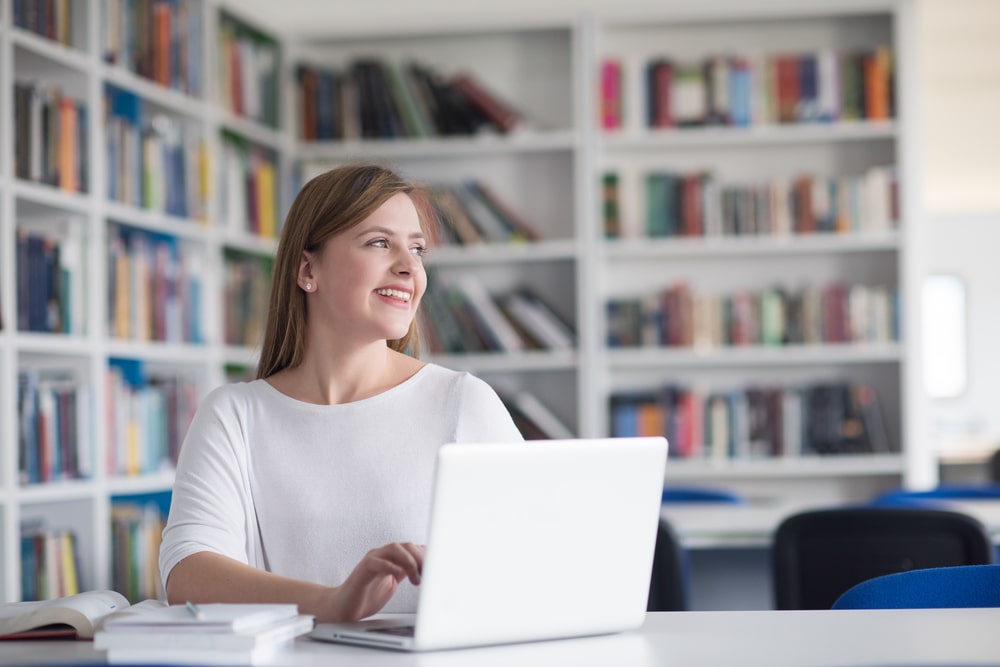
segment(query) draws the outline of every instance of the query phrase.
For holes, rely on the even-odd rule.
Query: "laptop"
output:
[[[467,647],[614,633],[639,628],[645,617],[668,445],[664,437],[576,439],[480,444],[446,444],[438,452],[428,536],[416,614],[348,623],[320,623],[309,635],[314,639],[409,651]]]

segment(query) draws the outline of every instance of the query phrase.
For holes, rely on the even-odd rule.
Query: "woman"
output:
[[[362,165],[338,168],[312,179],[299,193],[288,214],[277,251],[268,316],[256,381],[221,386],[206,397],[191,425],[180,454],[169,517],[160,552],[160,569],[169,602],[292,602],[319,621],[356,620],[380,611],[414,611],[423,555],[436,450],[444,443],[520,440],[520,434],[494,390],[476,377],[422,362],[406,353],[417,349],[416,313],[427,282],[422,260],[429,235],[413,201],[414,187],[387,168]]]

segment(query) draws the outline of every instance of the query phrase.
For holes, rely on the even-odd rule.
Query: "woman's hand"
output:
[[[394,594],[400,582],[407,578],[415,585],[419,586],[425,546],[408,543],[391,543],[368,552],[343,583],[335,590],[331,604],[334,617],[347,621],[355,621],[379,612]]]

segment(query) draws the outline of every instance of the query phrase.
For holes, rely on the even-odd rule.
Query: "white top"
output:
[[[360,401],[338,405],[315,405],[287,397],[264,380],[224,385],[210,393],[199,408],[181,448],[170,512],[160,551],[160,571],[164,583],[177,562],[196,552],[211,551],[277,574],[333,586],[342,583],[368,550],[401,540],[425,545],[437,448],[448,442],[499,442],[523,439],[493,388],[472,375],[428,364],[406,381],[388,391]],[[384,611],[415,611],[417,591],[405,580]]]

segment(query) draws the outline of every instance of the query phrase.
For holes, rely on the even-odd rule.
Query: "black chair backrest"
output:
[[[657,534],[650,584],[647,611],[683,611],[687,609],[688,571],[685,551],[671,525],[665,520],[661,518]]]
[[[786,518],[775,531],[772,554],[775,600],[777,609],[829,609],[839,596],[854,585],[877,576],[921,568],[992,563],[995,557],[994,547],[983,525],[973,518],[957,512],[929,509],[872,507],[851,507],[803,512]]]

